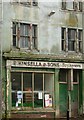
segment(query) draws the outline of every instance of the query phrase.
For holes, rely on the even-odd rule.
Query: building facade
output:
[[[84,65],[83,61],[84,43],[83,16],[84,18],[83,11],[84,11],[83,6],[83,1],[67,0],[60,0],[58,1],[54,0],[49,2],[48,0],[44,1],[35,0],[25,1],[25,2],[18,0],[14,0],[10,1],[1,3],[3,9],[2,16],[1,40],[2,50],[1,48],[2,54],[2,88],[3,88],[2,92],[3,108],[3,112],[6,117],[12,118],[16,117],[17,118],[31,118],[29,117],[39,118],[43,117],[48,118],[54,118],[67,117],[67,111],[69,111],[69,117],[76,117],[79,115],[83,115],[84,111],[84,97],[83,93],[84,89],[83,85],[84,83]]]

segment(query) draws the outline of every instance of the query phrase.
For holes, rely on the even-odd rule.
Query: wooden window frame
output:
[[[16,34],[13,33],[13,46],[21,49],[37,49],[37,30],[39,29],[37,28],[37,24],[33,24],[31,25],[31,24],[27,24],[27,23],[18,23],[18,22],[13,22],[13,29],[15,24],[16,29]],[[20,27],[21,25],[24,25],[25,27],[28,26],[28,34],[27,35],[24,34],[24,35],[22,35],[20,34],[21,30],[20,30]],[[28,46],[24,46],[27,45],[24,43],[24,45],[21,48],[20,43],[22,39],[21,38],[23,37],[23,38],[25,41],[24,42],[26,42],[26,39],[28,39],[27,43],[28,43]],[[34,34],[32,34],[33,26],[35,26],[35,29],[34,29]],[[14,43],[15,41],[14,41],[14,37],[16,38],[16,45],[14,45]],[[23,30],[24,32],[26,32]],[[33,43],[32,45],[31,43]],[[24,28],[23,29],[24,29]],[[26,29],[26,28],[25,28]]]
[[[24,74],[24,72],[20,72],[18,71],[20,73],[20,76],[21,76],[21,91],[22,91],[22,94],[25,94],[25,93],[31,93],[32,94],[32,104],[33,106],[31,107],[31,110],[33,108],[35,109],[36,107],[34,106],[34,94],[39,92],[39,91],[36,91],[34,90],[34,86],[35,84],[34,84],[35,80],[34,80],[35,78],[34,78],[35,73],[38,73],[39,74],[39,73],[42,74],[43,77],[42,81],[43,81],[43,89],[42,89],[42,94],[43,94],[43,106],[42,106],[42,109],[46,108],[45,106],[45,103],[44,103],[45,101],[44,101],[45,99],[44,99],[44,94],[47,94],[47,91],[44,90],[44,85],[45,83],[44,84],[45,74],[52,74],[52,75],[55,75],[53,73],[46,73],[46,72],[44,73],[43,72],[34,72],[33,71],[31,72],[31,76],[32,76],[31,81],[32,81],[32,91],[31,90],[28,90],[26,89],[26,90],[23,90],[23,81],[25,81],[23,80],[23,74]],[[52,108],[53,109],[54,105],[53,104],[54,103],[54,93],[52,93],[52,97],[53,97],[53,99],[52,99],[52,107],[47,107],[47,108]],[[22,109],[25,109],[25,106],[23,105],[23,97],[22,97],[22,106],[21,107]],[[11,95],[12,93],[16,93],[16,90],[11,90]],[[16,106],[12,106],[13,109],[16,108]],[[14,71],[12,71],[12,74],[13,72],[15,73],[17,73],[16,71],[15,72]],[[53,90],[52,91],[55,89],[52,86]],[[30,73],[30,72],[26,72],[26,73]],[[54,82],[54,79],[53,79],[53,82]],[[11,81],[11,83],[13,82]],[[53,85],[55,84],[53,83]],[[11,86],[13,85],[11,84]],[[29,109],[30,109],[30,106]],[[38,108],[40,108],[38,107]],[[54,78],[54,77],[53,77]],[[12,87],[11,88],[12,88]],[[11,101],[12,102],[12,101]],[[27,108],[27,107],[26,108]]]

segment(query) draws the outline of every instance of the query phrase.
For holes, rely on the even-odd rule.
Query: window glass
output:
[[[72,10],[73,8],[73,0],[67,0],[66,5],[67,3],[67,9]]]
[[[16,36],[13,35],[13,46],[16,46]]]
[[[13,25],[13,34],[16,34],[16,26],[14,22]]]
[[[79,10],[82,11],[83,9],[83,4],[80,0],[79,2]]]
[[[37,73],[35,73],[34,76],[34,90],[36,91],[40,90],[38,91],[43,90],[43,74]]]
[[[79,73],[78,70],[73,70],[73,82],[78,82],[79,77]]]
[[[31,91],[32,89],[32,73],[23,73],[23,90],[26,91]]]
[[[54,86],[53,88],[54,84],[54,76],[53,74],[45,73],[46,74],[42,73],[37,73],[25,72],[21,73],[23,72],[19,73],[20,72],[15,73],[17,72],[12,72],[11,74],[12,90],[12,106],[15,107],[27,107],[31,108],[32,107],[36,108],[40,107],[44,108],[45,107],[53,107],[53,96]],[[48,99],[48,104],[46,101],[47,97]]]
[[[75,44],[76,34],[76,30],[72,29],[68,29],[68,50],[73,51],[75,50]]]
[[[11,80],[12,84],[12,90],[21,90],[21,74],[19,73],[15,73],[17,72],[13,73],[15,72],[11,73],[11,78],[12,82]]]
[[[62,0],[62,9],[65,10],[66,10],[66,0]]]
[[[26,37],[20,37],[20,48],[28,48],[28,38]]]
[[[13,23],[13,46],[15,47],[16,46],[20,48],[26,48],[30,49],[31,45],[33,49],[34,47],[36,50],[37,46],[37,25],[33,25],[21,23],[15,23],[17,24]]]
[[[59,81],[62,82],[67,82],[67,70],[65,69],[60,69],[59,74]]]
[[[22,24],[20,26],[20,36],[24,36],[25,34],[24,35],[25,26],[26,25]]]

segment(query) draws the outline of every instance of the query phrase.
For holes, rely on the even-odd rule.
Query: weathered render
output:
[[[1,19],[0,26],[0,41],[1,65],[1,69],[2,87],[3,91],[2,95],[3,105],[3,116],[11,118],[13,117],[17,118],[18,117],[24,118],[24,117],[28,118],[33,117],[38,118],[45,117],[53,118],[67,117],[67,113],[69,112],[69,117],[76,117],[80,115],[83,115],[84,111],[84,89],[83,85],[84,81],[84,59],[83,55],[84,51],[84,1],[77,1],[71,0],[78,3],[73,3],[74,8],[62,8],[62,4],[63,0],[52,0],[52,2],[48,0],[42,1],[40,0],[36,1],[32,0],[27,2],[29,4],[23,4],[26,2],[15,2],[11,1],[6,2],[1,1],[0,8],[0,13],[1,11],[0,18]],[[26,95],[31,94],[31,100],[29,101]],[[51,99],[51,103],[46,103],[46,99],[50,101]],[[19,85],[15,88],[13,88],[17,84]],[[21,96],[18,95],[19,91],[21,94]],[[66,7],[67,7],[68,2],[66,2]],[[71,1],[69,7],[71,6]]]

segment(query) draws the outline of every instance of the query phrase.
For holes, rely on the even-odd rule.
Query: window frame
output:
[[[75,51],[76,47],[75,48],[76,38],[77,30],[76,29],[68,28],[68,36],[67,34],[68,38],[68,51]],[[74,30],[74,36],[72,36],[73,32]],[[69,37],[70,37],[70,38],[69,39]]]
[[[77,28],[66,28],[66,27],[61,27],[61,49],[62,51],[65,51],[65,52],[68,51],[68,52],[79,52],[79,53],[82,53],[83,48],[82,48],[83,46],[82,46],[82,42],[83,42],[83,36],[82,35],[83,35],[83,30],[79,28],[77,29]],[[73,43],[74,46],[73,46],[74,48],[71,48],[72,50],[69,49],[69,39],[68,39],[69,30],[75,30],[75,35],[74,36],[76,37],[74,39],[72,39],[72,42],[75,42]],[[79,32],[80,32],[80,40],[79,40]],[[63,28],[65,32],[62,32],[63,31]],[[62,36],[64,36],[64,40]],[[64,33],[65,35],[62,35]],[[65,33],[65,32],[67,32]]]
[[[54,88],[55,87],[51,87],[53,88],[52,93],[52,107],[46,107],[44,103],[45,102],[44,99],[44,95],[47,94],[48,93],[46,90],[45,92],[44,85],[43,86],[42,94],[44,94],[42,95],[43,97],[42,101],[43,99],[43,106],[41,107],[35,107],[34,104],[34,95],[40,91],[35,91],[34,86],[34,81],[35,83],[34,79],[34,75],[35,73],[42,74],[43,78],[42,82],[43,80],[43,84],[44,84],[46,83],[44,81],[46,80],[44,76],[48,74],[52,75],[53,77],[53,81],[52,79],[53,83],[52,82],[53,86],[54,86],[54,73],[52,72],[41,72],[37,71],[39,72],[35,71],[19,71],[21,72],[17,71],[18,72],[14,71],[11,71],[11,73],[20,73],[21,75],[21,86],[22,94],[29,93],[33,94],[32,95],[32,107],[30,108],[31,107],[27,107],[23,106],[23,97],[22,100],[22,104],[21,108],[23,109],[27,108],[26,109],[28,108],[29,109],[35,108],[33,109],[40,109],[38,108],[47,109],[45,108],[49,109],[47,108],[51,109],[49,108],[53,109],[54,107],[54,95],[53,90],[54,92]],[[23,85],[22,87],[23,81],[23,74],[26,73],[31,73],[32,75],[32,91],[23,90]],[[12,93],[14,93],[14,90],[12,90],[12,80],[11,83],[11,105],[12,109],[16,109],[16,106],[12,106]],[[50,91],[48,92],[50,93]],[[16,93],[16,90],[15,91]]]
[[[61,5],[61,9],[64,10],[73,11],[77,11],[82,12],[83,10],[83,6],[82,1],[78,0],[79,1],[75,0],[74,1],[72,0],[73,1],[67,0],[62,0]],[[68,2],[72,2],[72,4],[70,8],[70,3]],[[69,8],[68,6],[69,3]]]
[[[78,84],[79,83],[79,79],[81,78],[79,76],[80,75],[80,72],[79,69],[63,69],[62,67],[59,71],[59,83],[62,83],[62,84],[68,84],[69,85],[73,81],[73,84]],[[65,76],[65,81],[62,81],[62,79],[63,77],[61,78],[60,74],[62,75],[63,74],[63,76]],[[76,77],[74,77],[74,74],[76,75]],[[74,81],[75,79],[76,78],[76,81]],[[71,86],[68,86],[70,88]],[[71,78],[71,76],[73,77]],[[72,72],[72,73],[71,72]],[[63,73],[64,73],[64,74]],[[72,75],[71,75],[72,74]],[[60,79],[61,78],[61,79]]]
[[[37,47],[38,41],[37,43],[38,39],[38,25],[37,24],[33,24],[21,22],[17,22],[13,21],[12,25],[13,25],[12,29],[13,39],[12,37],[13,41],[12,40],[13,43],[12,44],[14,48],[25,49],[30,49],[28,50],[35,49],[37,50],[38,48],[37,49],[38,45]],[[14,28],[14,24],[16,28],[16,33],[15,35],[13,30]],[[34,33],[33,35],[32,31],[33,33],[32,29],[33,31],[33,26],[35,26]],[[24,35],[21,34],[21,32],[23,29]],[[24,41],[21,42],[22,39],[21,39],[23,36]],[[22,42],[24,42],[24,45],[21,46]],[[27,47],[25,43],[26,42],[28,43]],[[16,39],[14,42],[14,36]],[[14,45],[14,43],[15,41],[16,45]],[[32,44],[33,42],[34,40],[34,44]],[[28,28],[28,29],[25,28],[29,27]],[[28,33],[28,34],[25,33],[29,32]]]

